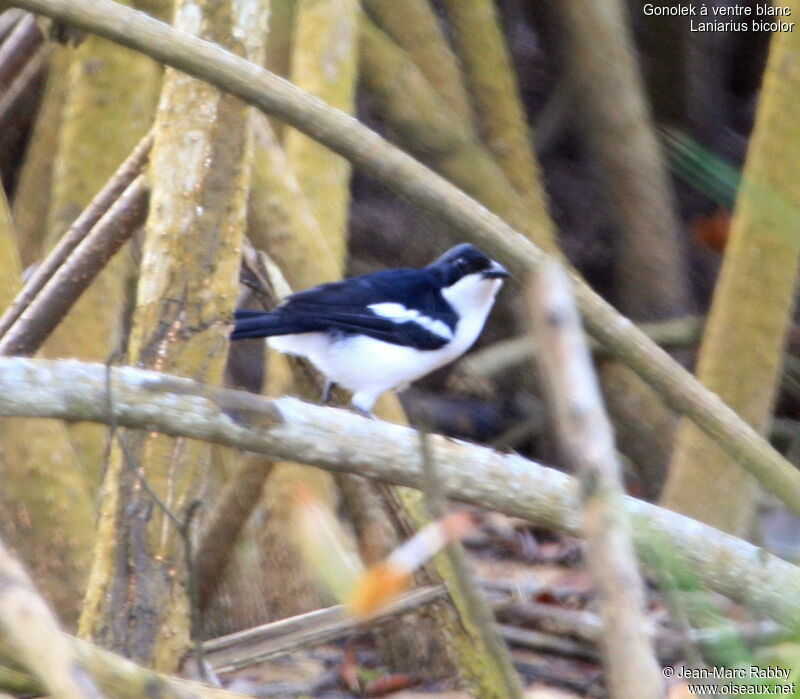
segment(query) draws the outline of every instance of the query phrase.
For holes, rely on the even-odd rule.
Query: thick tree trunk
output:
[[[762,433],[768,426],[780,377],[784,342],[795,299],[800,241],[797,230],[800,219],[800,176],[797,166],[800,155],[800,112],[796,103],[800,81],[800,36],[797,32],[775,33],[760,99],[756,123],[748,153],[731,232],[703,340],[697,370],[698,378]],[[757,489],[755,480],[741,469],[709,438],[687,422],[682,428],[663,501],[667,506],[740,536],[746,532],[754,513]],[[789,2],[794,14],[800,13],[800,2]]]
[[[150,173],[152,195],[129,349],[129,363],[197,378],[213,384],[221,383],[227,353],[229,324],[237,294],[239,268],[249,186],[248,149],[248,108],[241,102],[183,74],[170,70],[166,75],[156,123]],[[104,485],[109,495],[102,506],[100,536],[80,630],[129,656],[168,672],[174,670],[189,645],[190,625],[185,545],[174,523],[143,488],[138,474],[145,478],[174,516],[182,521],[193,501],[211,499],[209,472],[211,455],[208,444],[151,435],[123,435],[127,448],[114,444]],[[206,0],[181,0],[176,7],[176,26],[186,32],[197,32],[259,62],[263,60],[263,6],[259,0],[239,4]]]
[[[53,155],[52,196],[44,248],[49,251],[151,126],[160,82],[161,68],[150,59],[91,35],[79,47],[67,49],[66,89],[59,128],[57,149]],[[71,357],[103,362],[120,349],[123,338],[122,318],[128,303],[131,269],[131,258],[125,253],[115,257],[73,307],[43,347],[43,355],[51,357]],[[100,477],[106,446],[106,432],[89,425],[70,425],[69,431],[79,458],[96,488]]]

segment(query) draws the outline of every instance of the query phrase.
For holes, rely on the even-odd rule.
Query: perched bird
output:
[[[272,311],[238,310],[232,339],[267,337],[270,346],[282,352],[306,357],[328,380],[324,397],[326,401],[332,384],[338,384],[352,392],[352,406],[368,416],[378,397],[387,390],[404,388],[411,382],[456,359],[472,346],[483,328],[496,296],[509,271],[470,244],[460,244],[449,250],[431,264],[421,269],[390,269],[326,284],[291,295]]]

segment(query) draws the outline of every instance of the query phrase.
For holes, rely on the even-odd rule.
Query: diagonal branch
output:
[[[4,90],[0,91],[0,133],[9,128],[21,111],[31,108],[30,101],[31,92],[36,89],[45,76],[50,46],[44,45],[37,48],[17,74],[9,86]]]
[[[144,222],[147,210],[148,192],[144,177],[140,175],[127,188],[120,197],[102,217],[51,278],[18,319],[0,340],[0,355],[31,355],[39,348],[76,300],[103,268],[106,263]]]
[[[8,651],[8,655],[32,673],[52,695],[70,699],[100,699],[101,695],[87,670],[67,637],[61,633],[56,618],[43,599],[38,593],[23,566],[0,541],[0,644]]]
[[[4,42],[0,46],[0,92],[5,91],[24,64],[42,41],[42,36],[35,19],[32,15],[26,15],[16,22],[13,29]]]
[[[12,0],[15,6],[38,12],[128,46],[191,75],[204,80],[281,119],[319,141],[460,231],[466,238],[483,247],[521,275],[547,258],[546,254],[503,221],[443,179],[346,114],[332,108],[258,66],[236,56],[218,46],[177,31],[162,22],[108,0]],[[786,503],[791,510],[800,515],[800,473],[716,395],[703,386],[600,297],[577,275],[575,294],[588,331],[658,392],[673,409],[688,416],[770,491]]]
[[[17,9],[11,9],[4,11],[0,10],[0,42],[4,41],[7,37],[26,14],[22,11]]]
[[[152,135],[148,134],[138,144],[112,177],[79,216],[47,257],[36,269],[17,296],[0,318],[0,339],[23,313],[60,267],[84,239],[95,225],[139,174],[147,160],[152,142]]]
[[[242,392],[212,387],[185,379],[129,367],[114,370],[114,418],[118,425],[199,439],[268,454],[277,459],[293,459],[334,471],[353,473],[385,482],[419,488],[422,482],[418,434],[408,427],[362,418],[346,411],[312,405],[290,398],[268,399]],[[668,543],[703,584],[787,625],[800,624],[800,569],[744,541],[663,508],[626,496],[621,502],[633,520],[635,543],[639,554],[649,549],[654,538]],[[504,455],[487,448],[437,436],[430,441],[446,495],[576,535],[580,532],[580,508],[576,482],[572,477],[515,455]],[[33,416],[107,423],[106,366],[69,360],[55,361],[6,358],[0,360],[0,416]]]

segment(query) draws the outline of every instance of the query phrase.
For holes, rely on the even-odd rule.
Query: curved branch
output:
[[[421,487],[422,469],[417,432],[407,427],[363,418],[347,411],[311,405],[292,398],[268,399],[247,393],[212,387],[186,379],[128,367],[113,369],[114,419],[118,425],[199,439],[268,454],[277,459],[293,459],[334,471],[349,472],[398,485]],[[655,541],[669,543],[702,583],[785,624],[800,624],[800,569],[748,543],[683,516],[627,496],[622,501],[632,518],[636,546],[640,553]],[[572,477],[515,455],[504,455],[487,448],[434,435],[430,443],[446,495],[576,535],[580,533],[580,507],[576,481]],[[71,360],[58,361],[0,358],[0,416],[34,416],[108,423],[105,366]]]

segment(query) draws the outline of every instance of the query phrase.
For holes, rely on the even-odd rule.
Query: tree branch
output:
[[[229,634],[203,642],[207,660],[217,674],[225,674],[260,663],[269,658],[289,653],[299,648],[322,643],[328,643],[349,634],[365,628],[365,622],[349,614],[343,605],[338,605],[305,613]],[[376,612],[367,622],[370,627],[432,603],[445,597],[446,591],[443,585],[418,587]]]
[[[0,355],[29,355],[35,353],[59,323],[78,298],[100,272],[108,261],[144,222],[147,211],[148,192],[143,175],[139,175],[101,217],[81,242],[72,251],[69,256],[53,274],[0,340]]]
[[[46,66],[49,53],[49,46],[44,45],[37,48],[17,74],[11,83],[4,91],[0,92],[0,133],[9,128],[21,111],[31,108],[30,103],[30,95],[43,80],[46,72]]]
[[[0,42],[4,41],[6,38],[13,30],[18,23],[26,15],[23,11],[16,9],[10,9],[4,11],[0,10]]]
[[[33,16],[27,15],[17,22],[10,34],[0,47],[0,91],[5,91],[26,61],[30,58],[35,49],[42,41],[42,36]]]
[[[162,22],[108,0],[12,0],[15,6],[38,12],[128,46],[191,75],[204,80],[281,119],[331,148],[414,202],[461,231],[463,235],[503,261],[514,271],[523,275],[547,258],[546,254],[503,221],[442,178],[352,118],[294,87],[289,83],[211,43],[177,31]],[[795,513],[800,515],[800,473],[717,396],[704,387],[600,297],[582,279],[576,276],[576,297],[588,331],[663,396],[664,400],[677,411],[687,415]]]
[[[419,488],[422,480],[417,432],[407,427],[362,418],[347,411],[311,405],[292,398],[267,399],[243,392],[206,386],[187,379],[126,367],[113,370],[114,418],[118,425],[210,441],[314,465],[330,470],[354,473],[382,481]],[[800,624],[800,569],[744,541],[657,506],[626,496],[621,501],[632,517],[636,549],[647,550],[653,537],[669,542],[703,584],[785,624]],[[528,519],[536,524],[574,534],[580,534],[580,508],[575,479],[515,455],[504,455],[483,447],[437,436],[430,441],[445,491],[449,497]],[[106,366],[69,360],[56,361],[0,358],[0,415],[49,417],[110,423],[106,407]]]
[[[147,159],[152,143],[152,135],[148,134],[139,143],[106,184],[78,217],[46,258],[36,269],[17,296],[0,318],[0,337],[2,337],[30,304],[59,268],[141,171]]]
[[[634,554],[628,513],[619,506],[624,493],[611,425],[603,405],[599,386],[566,273],[553,262],[542,266],[535,276],[528,295],[534,335],[543,349],[538,355],[539,375],[550,407],[557,438],[566,459],[578,472],[582,504],[582,531],[587,543],[587,560],[598,598],[604,629],[601,644],[607,669],[610,694],[618,699],[657,698],[663,696],[662,677],[653,646],[652,629],[645,612],[645,589]]]

